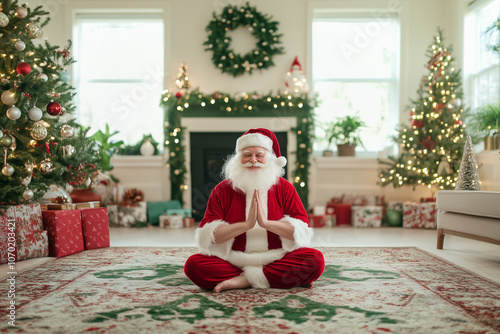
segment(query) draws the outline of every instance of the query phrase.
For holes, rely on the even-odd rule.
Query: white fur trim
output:
[[[270,286],[269,282],[268,281],[263,272],[263,267],[259,266],[246,266],[243,268],[244,274],[245,276],[253,288],[269,288]]]
[[[269,137],[259,133],[249,133],[251,134],[244,135],[238,138],[236,144],[236,153],[247,147],[256,146],[263,147],[270,152],[273,152],[273,142]]]
[[[228,223],[221,220],[216,220],[206,224],[201,228],[197,228],[195,231],[195,240],[197,241],[199,249],[201,254],[208,255],[214,255],[224,259],[228,256],[234,241],[234,238],[227,241],[227,242],[216,244],[214,234],[215,230],[221,225],[228,225]]]
[[[236,266],[241,268],[245,266],[264,266],[272,262],[282,258],[287,252],[282,248],[278,248],[280,249],[275,249],[265,252],[247,253],[239,251],[231,251],[225,259],[232,264]]]
[[[301,247],[305,247],[310,246],[311,241],[313,236],[313,229],[308,226],[304,221],[288,216],[286,216],[279,221],[284,221],[290,223],[294,228],[294,240],[290,240],[285,238],[281,238],[282,243],[284,250],[288,252],[292,251]]]
[[[285,167],[287,163],[287,159],[283,156],[281,156],[276,159],[276,164],[280,167]]]

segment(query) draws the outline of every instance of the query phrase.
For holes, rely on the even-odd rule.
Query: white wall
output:
[[[181,62],[188,64],[191,84],[206,93],[218,91],[230,93],[257,91],[261,94],[284,89],[283,78],[296,55],[302,63],[303,69],[309,76],[310,61],[308,51],[308,24],[311,7],[320,6],[344,8],[348,7],[388,9],[398,8],[401,20],[402,46],[400,98],[400,122],[409,122],[409,113],[407,107],[416,94],[420,79],[427,71],[424,66],[428,60],[424,53],[430,44],[438,26],[443,29],[447,43],[453,45],[459,68],[462,68],[463,17],[466,7],[467,0],[265,0],[251,0],[250,3],[262,12],[270,15],[279,22],[279,30],[283,35],[282,39],[286,54],[273,57],[276,66],[264,71],[235,78],[230,75],[221,73],[211,62],[211,53],[204,51],[203,43],[207,35],[205,29],[214,11],[218,11],[226,4],[244,5],[246,1],[236,0],[149,0],[145,1],[129,0],[32,0],[30,6],[43,5],[51,14],[52,21],[44,30],[46,36],[52,44],[64,45],[71,36],[72,11],[81,8],[102,8],[119,10],[123,8],[162,8],[167,25],[165,37],[165,88],[174,89],[174,80]],[[311,205],[322,204],[331,197],[344,192],[385,194],[388,199],[402,198],[411,199],[429,195],[430,191],[423,189],[413,190],[407,187],[401,189],[377,188],[377,165],[375,160],[353,159],[349,160],[317,158],[311,169],[310,201]],[[127,181],[136,188],[141,180],[148,182],[147,199],[152,200],[168,199],[168,178],[162,177],[155,190],[152,177],[167,175],[163,161],[152,162],[160,171],[156,173],[144,173],[144,169],[127,167],[131,162],[115,163],[115,173],[119,173],[123,185],[127,187]]]

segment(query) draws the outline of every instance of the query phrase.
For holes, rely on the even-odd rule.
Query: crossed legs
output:
[[[318,279],[323,272],[324,268],[324,259],[322,253],[315,249],[309,248],[301,248],[286,254],[283,258],[275,261],[263,267],[263,272],[271,288],[288,288],[299,286],[312,285],[314,281]],[[195,284],[204,289],[219,292],[225,290],[246,288],[251,286],[241,269],[218,257],[199,254],[195,254],[188,259],[184,267],[184,271],[187,277]]]

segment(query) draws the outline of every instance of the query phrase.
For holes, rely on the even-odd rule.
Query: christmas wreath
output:
[[[229,73],[236,77],[247,72],[251,74],[254,69],[265,69],[274,65],[272,58],[274,55],[283,53],[283,47],[279,46],[281,35],[276,33],[278,24],[278,21],[271,21],[269,17],[257,11],[255,7],[251,7],[248,3],[244,6],[240,7],[229,5],[223,8],[222,14],[218,16],[214,13],[213,18],[207,26],[208,38],[204,44],[206,47],[205,51],[213,51],[212,62],[225,73]],[[243,55],[237,54],[231,47],[231,38],[226,32],[234,30],[240,26],[246,26],[250,32],[257,40],[256,47],[249,52]]]

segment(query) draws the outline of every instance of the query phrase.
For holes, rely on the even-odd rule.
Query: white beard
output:
[[[245,194],[253,194],[254,189],[257,189],[266,192],[274,185],[278,182],[280,176],[284,176],[284,168],[275,164],[276,156],[266,151],[266,162],[263,166],[256,169],[251,169],[242,165],[241,162],[241,153],[236,153],[227,160],[223,168],[223,175],[225,179],[229,179],[232,183],[233,188],[242,190]]]

